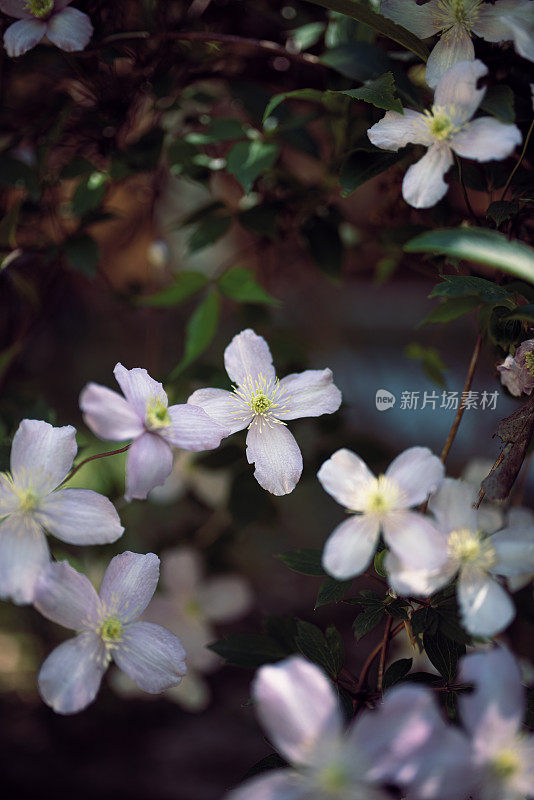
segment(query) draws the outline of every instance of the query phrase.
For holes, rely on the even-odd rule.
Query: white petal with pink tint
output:
[[[35,514],[37,520],[52,534],[63,541],[75,544],[102,544],[116,541],[124,531],[115,507],[108,498],[94,491],[86,489],[63,489],[54,492],[41,500]]]
[[[234,337],[232,341],[225,350],[224,359],[226,370],[231,380],[238,385],[249,382],[253,382],[261,376],[268,380],[274,380],[275,373],[269,348],[264,338],[257,335],[252,329],[246,329]]]
[[[134,441],[128,450],[126,470],[126,487],[125,496],[127,500],[136,499],[146,499],[149,491],[155,487],[163,484],[172,471],[173,461],[173,455],[169,444],[156,434],[147,431]]]
[[[128,622],[139,616],[143,612],[154,595],[159,579],[159,559],[154,553],[142,554],[126,551],[112,559],[105,573],[100,590],[100,598],[107,611],[110,615],[117,616],[124,622]]]
[[[213,388],[196,390],[188,399],[188,404],[202,408],[206,414],[232,433],[242,430],[248,426],[254,417],[251,410],[234,392]]]
[[[4,34],[4,45],[7,52],[10,57],[19,57],[37,45],[43,38],[47,30],[47,24],[41,20],[32,18],[30,19],[21,19],[8,27]]]
[[[442,481],[444,476],[444,466],[440,459],[436,456],[426,447],[413,447],[406,450],[394,459],[386,471],[386,476],[402,489],[405,504],[401,507],[406,508],[421,504],[428,498],[429,494],[435,491]]]
[[[35,587],[34,605],[41,614],[56,623],[70,629],[79,631],[93,628],[98,621],[102,610],[99,598],[93,586],[86,576],[78,572],[66,561],[60,562],[51,562],[41,573]]]
[[[63,714],[77,713],[87,707],[95,698],[107,665],[105,658],[105,648],[100,638],[95,633],[82,633],[58,646],[44,662],[38,676],[38,689],[44,701],[58,713]]]
[[[267,424],[262,421],[255,420],[250,427],[247,436],[247,459],[250,464],[254,463],[255,467],[254,475],[261,486],[268,491],[278,496],[290,493],[295,487],[301,475],[303,466],[302,457],[299,447],[295,439],[286,426],[280,423]]]
[[[52,16],[48,23],[46,33],[47,39],[61,49],[67,52],[74,52],[83,50],[90,41],[93,31],[93,27],[90,18],[84,13],[74,8],[65,8]]]
[[[146,692],[157,694],[179,683],[187,671],[185,663],[186,654],[178,638],[164,627],[147,622],[135,622],[127,625],[123,638],[112,655],[114,660],[120,668]]]
[[[40,494],[47,494],[61,484],[71,468],[77,449],[75,436],[76,432],[73,426],[55,427],[43,421],[23,419],[14,436],[11,452],[11,471],[16,487],[30,489]]]
[[[190,404],[181,404],[168,407],[168,413],[172,423],[158,430],[159,434],[172,446],[191,451],[200,451],[213,449],[218,447],[222,439],[230,434],[230,429],[221,425],[209,416],[203,409]]]
[[[375,551],[379,534],[379,522],[375,517],[364,515],[360,516],[354,515],[337,526],[326,542],[322,557],[322,564],[327,573],[339,580],[345,580],[362,573],[370,563]]]
[[[167,396],[163,388],[162,384],[151,378],[146,369],[142,368],[135,368],[128,370],[119,361],[114,369],[114,375],[129,404],[130,404],[141,419],[145,420],[147,401],[157,400],[167,406]]]
[[[443,198],[449,187],[443,177],[453,164],[453,157],[449,146],[442,142],[437,142],[430,147],[425,155],[418,161],[410,166],[404,177],[402,187],[402,194],[407,203],[416,208],[428,208],[433,206]]]
[[[305,417],[313,417],[336,412],[341,403],[341,391],[333,384],[333,375],[330,369],[322,370],[307,370],[301,373],[288,375],[279,382],[280,408],[273,408],[273,413],[278,419],[289,420]]]
[[[29,516],[20,514],[12,514],[0,524],[0,598],[5,600],[9,599],[18,604],[26,604],[32,602],[36,582],[41,571],[50,559],[46,537],[40,525]]]
[[[93,432],[102,439],[112,441],[123,441],[138,437],[144,430],[144,415],[138,414],[123,396],[108,388],[91,382],[81,391],[79,404],[84,416],[84,421]]]
[[[366,503],[366,490],[370,483],[375,480],[374,476],[362,459],[350,450],[344,448],[335,452],[321,467],[317,475],[318,479],[323,487],[335,500],[346,508],[355,511],[363,511]]]

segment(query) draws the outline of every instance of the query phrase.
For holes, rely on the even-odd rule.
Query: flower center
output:
[[[470,31],[479,14],[478,8],[483,0],[439,0],[437,7],[434,13],[435,22],[446,29],[456,26],[461,26]]]
[[[349,787],[350,781],[345,765],[334,763],[323,768],[318,775],[318,784],[321,789],[328,794],[328,796],[333,798],[341,795]]]
[[[260,425],[260,430],[263,423],[270,427],[272,423],[285,424],[277,416],[288,409],[286,403],[290,396],[285,389],[280,387],[279,379],[267,378],[263,374],[254,379],[248,377],[238,386],[234,388],[234,393],[239,399],[253,414],[255,419]],[[236,412],[238,417],[242,414],[241,410]]]
[[[101,637],[105,643],[113,643],[121,640],[124,632],[124,627],[122,622],[118,617],[110,616],[101,623],[99,632]]]
[[[396,483],[384,475],[380,475],[378,478],[374,478],[367,489],[367,495],[365,501],[364,513],[384,514],[398,507],[402,499],[402,491]]]
[[[54,0],[26,0],[25,7],[35,18],[42,18],[48,16],[54,8]]]
[[[480,533],[465,528],[452,531],[449,535],[448,542],[448,548],[450,556],[463,565],[474,564],[481,569],[485,570],[489,570],[496,560],[496,554],[494,549],[487,540],[483,539]]]
[[[534,376],[534,352],[530,351],[525,354],[525,365],[528,372],[533,376]]]
[[[499,778],[504,779],[510,778],[513,775],[520,769],[521,765],[520,760],[516,752],[507,749],[502,751],[492,762],[492,766],[494,771]]]
[[[24,512],[30,512],[34,511],[37,505],[39,499],[37,495],[30,489],[27,489],[19,491],[20,510]]]
[[[145,422],[147,427],[152,430],[156,430],[171,425],[171,420],[166,402],[163,400],[158,398],[154,398],[147,402]]]
[[[255,414],[264,415],[273,405],[273,401],[261,390],[254,395],[250,398],[249,404],[251,408]]]

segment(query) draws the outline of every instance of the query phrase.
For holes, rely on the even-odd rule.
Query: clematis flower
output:
[[[411,792],[419,782],[437,783],[440,777],[435,771],[430,774],[426,766],[428,748],[439,744],[451,758],[448,769],[453,768],[467,782],[469,774],[464,737],[444,723],[427,688],[412,686],[396,687],[388,692],[377,710],[362,712],[345,733],[337,697],[332,685],[320,668],[297,656],[259,669],[252,687],[254,704],[261,723],[273,745],[290,764],[289,768],[270,771],[248,781],[228,794],[228,800],[310,800],[314,798],[333,800],[356,798],[360,800],[385,800],[391,795],[381,787],[388,783],[408,788],[408,797],[424,797]]]
[[[448,556],[446,562],[437,568],[416,567],[398,553],[388,553],[385,559],[385,566],[391,586],[398,594],[428,596],[447,583],[458,573],[457,594],[462,623],[471,634],[482,637],[491,637],[501,632],[510,624],[515,615],[514,605],[508,594],[496,577],[514,578],[534,571],[534,526],[512,525],[489,536],[481,531],[477,511],[473,507],[477,494],[476,487],[456,480],[446,478],[436,493],[430,498],[429,506],[446,546]]]
[[[173,447],[194,451],[213,449],[219,446],[221,439],[229,434],[229,430],[212,419],[200,408],[185,404],[168,406],[168,399],[162,385],[151,378],[145,369],[137,368],[128,370],[119,362],[114,369],[114,375],[125,396],[92,382],[84,388],[80,396],[80,405],[86,424],[101,439],[115,441],[134,440],[128,451],[126,473],[126,499],[145,499],[149,491],[155,487],[163,484],[173,469]]]
[[[462,682],[474,684],[474,691],[468,694],[463,692],[458,699],[459,716],[471,739],[477,776],[476,797],[482,800],[521,800],[532,795],[534,784],[534,736],[522,729],[526,698],[518,664],[509,651],[501,646],[488,651],[473,653],[461,659],[459,677]]]
[[[286,426],[286,421],[306,417],[313,417],[335,412],[341,404],[341,393],[333,383],[331,369],[311,370],[287,376],[279,381],[276,376],[267,342],[249,328],[236,336],[225,350],[225,368],[230,378],[236,385],[233,392],[212,388],[196,390],[188,400],[189,404],[202,407],[210,417],[234,432],[247,428],[247,459],[250,464],[255,463],[255,477],[263,488],[276,495],[288,494],[295,488],[303,468],[301,452],[296,441]]]
[[[426,82],[434,89],[445,71],[460,61],[473,61],[474,49],[471,38],[473,33],[489,42],[500,42],[513,41],[518,54],[534,62],[534,11],[531,0],[498,0],[494,3],[486,3],[481,0],[435,0],[419,5],[413,0],[382,0],[380,7],[381,14],[406,28],[421,38],[426,38],[440,33],[440,39],[429,56],[426,68]]]
[[[103,676],[112,660],[146,692],[157,694],[178,683],[186,673],[185,652],[178,638],[161,626],[137,620],[149,603],[156,589],[159,576],[159,558],[153,553],[142,555],[127,551],[112,559],[104,576],[99,595],[86,577],[75,570],[66,561],[51,563],[42,572],[36,586],[34,606],[47,618],[65,627],[77,631],[77,635],[56,648],[43,663],[38,678],[38,687],[43,700],[59,714],[72,714],[81,711],[95,699]]]
[[[425,447],[414,447],[408,449],[394,459],[385,474],[376,478],[359,456],[346,449],[341,449],[322,465],[318,473],[318,478],[324,489],[353,515],[337,527],[328,539],[323,552],[323,567],[331,575],[339,580],[345,580],[363,572],[373,557],[381,531],[388,546],[411,563],[426,566],[430,560],[438,569],[446,558],[446,552],[439,534],[431,523],[421,514],[410,511],[412,507],[422,504],[443,480],[444,470],[442,462]]]
[[[0,597],[20,604],[31,603],[35,584],[39,573],[49,560],[49,552],[45,532],[49,532],[62,541],[74,544],[102,544],[116,541],[124,531],[114,506],[106,497],[93,491],[84,489],[59,488],[70,470],[77,451],[74,428],[70,426],[56,428],[44,421],[24,419],[20,424],[14,436],[11,453],[10,473],[0,473],[0,589]]]
[[[407,170],[402,186],[402,194],[407,203],[416,208],[427,208],[435,205],[446,193],[449,188],[443,177],[453,164],[453,154],[481,162],[505,159],[523,139],[520,131],[514,124],[505,124],[489,116],[472,119],[485,93],[485,88],[477,89],[477,81],[488,72],[482,61],[460,61],[449,69],[440,79],[436,89],[432,109],[424,113],[405,108],[403,114],[389,110],[382,119],[368,130],[368,137],[373,144],[382,149],[396,151],[410,143],[421,144],[428,148],[427,153]]]
[[[18,21],[9,26],[4,34],[4,46],[9,56],[18,57],[33,48],[41,41],[53,44],[64,51],[71,52],[83,50],[90,41],[93,31],[93,27],[88,16],[79,10],[69,7],[71,0],[0,0],[0,10],[9,16],[15,17]]]
[[[534,339],[530,339],[523,342],[518,348],[514,356],[508,355],[503,363],[496,368],[500,374],[502,384],[509,390],[511,394],[518,397],[522,394],[530,395],[534,387]]]

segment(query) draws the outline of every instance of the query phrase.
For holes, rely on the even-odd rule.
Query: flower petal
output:
[[[345,580],[362,573],[369,564],[374,554],[379,534],[379,523],[375,517],[364,515],[354,515],[337,526],[325,544],[322,557],[322,564],[327,573],[339,580]]]
[[[101,604],[98,596],[92,584],[86,576],[78,572],[66,561],[49,563],[42,571],[36,584],[34,598],[34,605],[41,614],[56,623],[70,629],[78,631],[90,629],[98,620],[101,614]]]
[[[217,623],[231,621],[241,616],[251,608],[253,601],[252,593],[247,582],[240,576],[224,575],[207,580],[199,589],[198,600],[204,614],[211,622]]]
[[[90,40],[93,32],[93,27],[90,18],[84,13],[74,8],[70,8],[66,7],[58,13],[53,15],[49,20],[46,33],[47,39],[61,49],[67,52],[81,51],[86,47]]]
[[[448,31],[442,34],[441,38],[431,52],[427,62],[425,77],[427,84],[432,88],[436,88],[445,73],[459,63],[474,61],[474,47],[469,33],[464,26],[455,25]],[[435,98],[435,104],[439,103]]]
[[[44,662],[38,675],[38,689],[44,701],[59,714],[74,714],[84,709],[94,700],[99,689],[102,677],[106,670],[105,649],[102,640],[93,633],[83,633],[56,647]]]
[[[40,502],[35,516],[47,531],[63,541],[75,544],[102,544],[116,541],[124,531],[115,507],[108,498],[94,491],[85,489],[64,489],[53,492]]]
[[[225,350],[224,359],[226,370],[231,380],[238,385],[254,382],[262,375],[267,382],[275,380],[275,372],[272,362],[272,356],[265,340],[250,329],[246,329],[234,337]]]
[[[246,438],[248,463],[256,465],[254,475],[261,487],[278,496],[288,494],[295,488],[302,472],[303,465],[301,452],[295,439],[286,426],[280,423],[269,424],[255,420],[250,427]]]
[[[402,507],[406,508],[421,504],[428,498],[429,494],[435,491],[443,479],[444,475],[444,466],[440,459],[436,456],[426,447],[413,447],[406,450],[395,458],[386,471],[386,476],[396,483],[403,491],[405,502]]]
[[[187,404],[179,404],[168,407],[168,411],[172,424],[158,430],[159,435],[165,439],[170,445],[191,451],[211,450],[219,446],[222,439],[230,434],[230,429],[221,425],[207,414],[202,408]]]
[[[46,538],[40,525],[27,515],[13,514],[0,523],[0,598],[5,600],[9,599],[18,604],[26,604],[32,602],[36,581],[42,569],[49,561],[49,553]]]
[[[112,558],[101,583],[100,598],[108,614],[119,616],[122,621],[126,623],[140,616],[149,603],[156,589],[159,578],[159,559],[154,553],[140,554],[127,551]]]
[[[485,93],[485,88],[477,89],[477,81],[488,73],[487,67],[479,60],[463,60],[451,67],[440,79],[435,92],[434,101],[434,107],[452,107],[456,109],[454,115],[455,120],[458,124],[462,124],[471,119],[481,102]]]
[[[366,488],[370,482],[374,482],[374,476],[362,459],[350,450],[344,448],[335,452],[321,467],[317,476],[323,488],[339,503],[348,509],[355,511],[363,511],[365,507]]]
[[[5,473],[0,473],[0,519],[6,515],[16,511],[20,505],[20,500],[15,491],[13,483],[7,476]]]
[[[119,667],[146,692],[156,694],[178,684],[187,671],[185,663],[185,652],[178,638],[168,630],[156,624],[145,622],[135,622],[127,626],[122,640],[113,654],[114,660]]]
[[[32,18],[33,19],[22,19],[14,23],[7,28],[4,34],[4,45],[7,52],[10,57],[17,57],[22,55],[31,49],[39,43],[46,33],[47,27],[46,23],[40,20]]]
[[[447,540],[437,528],[431,523],[429,519],[416,512],[404,511],[396,511],[386,514],[382,524],[384,539],[393,552],[407,564],[416,569],[420,568],[430,570],[440,569],[447,561]]]
[[[16,487],[28,488],[42,495],[47,494],[61,484],[71,468],[77,449],[75,436],[77,431],[71,426],[55,427],[43,421],[23,419],[14,436],[11,453],[11,471]]]
[[[280,397],[279,404],[281,408],[273,407],[273,413],[278,419],[289,420],[305,417],[313,417],[336,412],[341,403],[341,392],[333,383],[333,375],[330,369],[322,370],[308,370],[301,373],[288,375],[279,382],[279,387],[276,397]]]
[[[492,569],[494,573],[508,577],[515,577],[525,575],[534,572],[534,526],[516,526],[506,528],[492,535],[488,540],[497,553],[497,562]]]
[[[25,0],[0,0],[0,11],[11,17],[22,19],[32,18],[32,14],[29,10]]]
[[[493,4],[483,4],[478,10],[477,16],[472,25],[472,29],[475,34],[490,42],[502,42],[513,40],[515,48],[518,54],[530,60],[534,60],[534,23],[531,6],[529,0],[499,0]]]
[[[447,534],[454,530],[460,530],[464,528],[475,532],[478,528],[477,510],[473,508],[478,493],[477,487],[464,481],[445,478],[435,494],[430,497],[428,507],[435,519],[438,528]]]
[[[283,757],[293,764],[311,764],[318,747],[339,735],[341,731],[341,716],[337,696],[331,683],[320,668],[299,656],[292,656],[276,664],[261,667],[256,674],[252,688],[252,694],[257,714],[270,740]]]
[[[384,117],[367,131],[368,137],[372,144],[382,149],[396,151],[410,143],[415,143],[430,146],[434,140],[430,132],[427,117],[423,114],[410,109],[405,109],[403,114],[393,111],[387,111]]]
[[[457,570],[456,564],[447,564],[438,569],[431,570],[415,567],[399,558],[395,553],[387,552],[384,564],[388,577],[389,586],[400,596],[414,596],[427,597],[448,583],[454,575]]]
[[[452,136],[450,143],[451,148],[460,156],[473,159],[481,162],[504,159],[509,156],[522,141],[521,131],[514,124],[505,124],[491,117],[481,117],[470,122],[458,133]]]
[[[90,383],[82,391],[80,395],[79,404],[84,416],[85,423],[94,433],[102,439],[110,441],[123,441],[138,437],[144,430],[144,418],[137,414],[125,398],[116,392],[98,384]]]
[[[146,499],[148,492],[157,486],[163,485],[165,481],[172,471],[173,463],[173,455],[169,444],[161,437],[150,432],[146,432],[133,442],[128,451],[126,470],[126,485],[125,498],[129,501],[134,498],[139,499]]]
[[[269,770],[266,774],[262,774],[246,781],[226,795],[226,800],[305,800],[310,798],[309,788],[298,773],[289,769],[280,769],[276,770]]]
[[[188,404],[202,408],[206,414],[232,433],[247,428],[253,418],[253,412],[235,393],[215,388],[207,388],[195,391],[188,399]]]
[[[382,0],[380,7],[380,13],[413,33],[420,38],[427,38],[439,32],[444,26],[436,15],[436,11],[444,9],[440,0],[433,0],[423,5],[417,5],[414,0]]]
[[[162,384],[152,379],[144,368],[135,368],[128,370],[119,362],[115,367],[113,372],[116,379],[128,402],[133,408],[141,420],[145,420],[146,414],[147,401],[152,400],[157,400],[167,406],[168,402],[167,396],[163,388]]]
[[[452,151],[446,143],[437,143],[432,145],[421,159],[410,166],[405,175],[402,185],[402,193],[406,202],[416,208],[428,208],[437,204],[447,192],[449,187],[444,180],[444,175],[452,165],[453,161]]]
[[[495,579],[477,570],[465,568],[461,571],[457,589],[459,605],[463,624],[468,632],[476,636],[487,637],[493,637],[508,627],[515,615],[515,607],[508,594]]]

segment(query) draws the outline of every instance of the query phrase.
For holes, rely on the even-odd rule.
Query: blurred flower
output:
[[[125,396],[92,382],[84,388],[80,396],[80,407],[84,414],[84,419],[89,428],[101,439],[115,441],[134,440],[128,451],[126,471],[126,499],[145,499],[149,491],[156,486],[163,484],[172,471],[173,459],[172,446],[196,451],[216,448],[229,431],[208,416],[202,409],[183,404],[168,406],[168,399],[162,385],[151,378],[145,369],[137,368],[126,370],[120,362],[115,366],[114,374]]]
[[[486,116],[470,121],[480,104],[486,89],[477,89],[477,80],[488,73],[486,66],[478,61],[460,61],[449,69],[440,79],[435,92],[434,103],[431,110],[424,113],[405,108],[403,114],[389,110],[382,119],[368,130],[368,137],[373,144],[382,149],[396,151],[410,143],[422,144],[428,148],[427,153],[417,162],[409,167],[403,180],[402,193],[406,202],[416,208],[427,208],[435,205],[446,193],[449,188],[443,177],[453,163],[453,152],[460,156],[483,162],[508,157],[522,140],[521,132],[515,125],[503,123],[492,117]]]
[[[255,477],[263,488],[277,496],[292,492],[300,478],[303,466],[301,453],[296,441],[284,421],[336,412],[341,402],[341,393],[333,383],[331,369],[311,370],[287,376],[281,380],[276,379],[270,351],[266,341],[248,328],[236,336],[225,350],[225,367],[230,379],[237,384],[233,392],[212,388],[196,390],[187,402],[202,408],[214,419],[234,432],[248,428],[247,441],[247,462],[255,464]]]
[[[511,394],[518,397],[523,393],[530,395],[534,387],[534,339],[530,339],[523,342],[518,348],[514,356],[508,355],[503,363],[497,367],[500,374],[502,384],[509,390]]]
[[[382,0],[380,10],[383,15],[401,25],[421,38],[426,38],[439,33],[441,38],[429,56],[426,67],[426,81],[433,89],[446,71],[460,61],[473,61],[474,49],[471,39],[472,33],[490,42],[504,42],[513,40],[517,53],[534,62],[534,18],[531,0],[498,0],[494,3],[484,3],[479,0],[435,0],[419,5],[413,0]]]
[[[457,595],[463,624],[471,634],[484,637],[494,636],[506,628],[515,616],[514,604],[507,593],[494,576],[510,578],[534,571],[534,526],[510,526],[488,537],[481,531],[476,510],[473,506],[477,495],[475,487],[457,480],[445,479],[436,493],[430,498],[429,506],[447,548],[448,560],[438,569],[416,568],[396,553],[388,553],[384,561],[390,584],[398,594],[427,596],[447,583],[458,573]]]
[[[192,454],[184,451],[177,451],[174,455],[173,470],[162,486],[154,488],[149,494],[149,499],[157,503],[166,504],[174,502],[180,498],[189,490],[208,506],[213,508],[224,507],[228,501],[231,485],[231,476],[229,471],[224,469],[206,469],[196,463]]]
[[[328,573],[340,581],[362,573],[372,560],[381,531],[389,547],[410,563],[422,566],[432,562],[437,569],[446,559],[446,554],[438,532],[422,514],[410,511],[411,508],[424,502],[443,480],[444,468],[442,462],[426,448],[414,447],[406,450],[391,463],[385,474],[376,478],[359,456],[346,449],[341,449],[322,465],[318,473],[318,478],[324,489],[353,515],[337,527],[328,539],[323,552],[323,566]]]
[[[91,490],[59,488],[68,474],[77,451],[75,429],[71,426],[57,428],[43,421],[25,419],[21,422],[14,436],[11,453],[11,474],[0,474],[0,555],[0,597],[12,599],[17,604],[32,602],[34,586],[39,573],[49,560],[49,554],[45,530],[63,541],[74,544],[102,544],[116,541],[124,531],[115,508],[107,498]]]
[[[185,652],[178,638],[161,626],[146,622],[135,621],[143,612],[153,596],[159,577],[159,558],[153,553],[142,555],[126,551],[112,559],[104,576],[99,596],[86,577],[75,570],[65,561],[48,565],[40,575],[35,593],[34,606],[48,619],[78,632],[76,637],[63,643],[50,654],[42,666],[38,678],[38,687],[43,700],[58,713],[71,714],[83,710],[95,699],[103,676],[112,660],[147,693],[159,693],[178,683],[186,673]]]
[[[229,800],[307,800],[312,797],[324,800],[385,800],[389,795],[380,785],[391,784],[406,788],[408,797],[431,797],[416,791],[429,785],[437,787],[444,778],[444,773],[453,768],[467,794],[470,786],[469,750],[462,735],[443,721],[430,691],[423,687],[411,686],[397,687],[389,691],[377,709],[361,713],[345,734],[342,729],[342,718],[335,689],[320,668],[299,657],[291,657],[273,666],[264,666],[258,670],[252,689],[254,705],[261,723],[274,747],[291,764],[289,768],[270,771],[248,781],[228,795]],[[441,763],[436,759],[429,765],[428,752],[439,747],[445,755]]]
[[[83,50],[89,42],[93,32],[93,27],[89,18],[86,14],[76,9],[68,7],[72,0],[0,0],[0,10],[6,14],[19,20],[8,27],[4,34],[4,46],[9,56],[16,57],[25,53],[42,41],[53,44],[64,51],[71,52]]]

